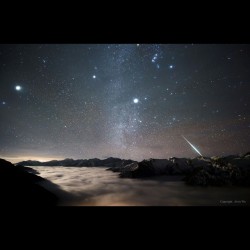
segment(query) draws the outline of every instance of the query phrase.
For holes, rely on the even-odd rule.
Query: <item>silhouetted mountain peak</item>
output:
[[[46,189],[39,185],[39,182],[46,180],[41,177],[34,174],[36,171],[26,167],[19,165],[15,165],[3,159],[0,159],[0,190],[1,204],[6,205],[12,204],[35,205],[55,205],[57,202],[57,197]]]

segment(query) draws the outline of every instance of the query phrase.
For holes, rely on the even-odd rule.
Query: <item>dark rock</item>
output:
[[[225,157],[199,157],[192,159],[171,157],[169,160],[163,159],[151,159],[140,162],[134,162],[125,166],[126,162],[117,167],[113,167],[106,169],[115,172],[120,172],[119,176],[123,178],[139,178],[163,175],[185,176],[184,179],[188,185],[192,185],[209,186],[207,185],[216,186],[232,185],[245,186],[250,186],[250,159],[249,154],[246,154],[241,157],[237,155],[232,155]]]
[[[245,158],[250,159],[250,152],[248,152],[242,156]]]
[[[230,161],[235,163],[236,162],[237,164],[228,163],[228,159],[222,158],[214,160],[212,164],[206,166],[194,168],[189,174],[188,173],[184,179],[187,184],[194,185],[209,186],[207,185],[216,186],[234,185],[241,186],[250,186],[250,175],[249,160],[247,164],[244,159],[235,160],[230,157]]]
[[[32,173],[31,169],[21,166],[20,165],[16,166],[7,161],[0,159],[0,187],[1,205],[19,205],[17,206],[26,205],[37,205],[41,206],[52,205],[56,205],[58,201],[57,197],[46,189],[39,185],[40,182],[45,181],[43,178]]]
[[[153,176],[155,175],[155,171],[150,161],[145,160],[143,161],[138,163],[136,162],[132,163],[121,168],[120,174],[119,176],[123,178],[140,178]]]
[[[20,169],[22,169],[27,172],[32,174],[36,174],[35,175],[40,173],[38,171],[34,169],[29,167],[25,167],[21,165],[17,165],[19,164],[15,165]]]

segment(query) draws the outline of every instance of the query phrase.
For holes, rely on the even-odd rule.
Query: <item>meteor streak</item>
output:
[[[182,136],[193,149],[201,156],[202,156],[198,149],[193,145],[190,143],[192,142],[190,142],[183,136]]]

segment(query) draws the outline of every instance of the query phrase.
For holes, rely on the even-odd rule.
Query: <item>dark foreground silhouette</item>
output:
[[[30,168],[18,165],[16,166],[6,160],[0,159],[0,192],[1,206],[7,206],[12,205],[25,206],[29,205],[42,206],[50,206],[57,205],[59,200],[56,195],[52,193],[40,185],[44,182],[50,182],[35,174],[38,172]],[[51,183],[55,188],[57,185]]]

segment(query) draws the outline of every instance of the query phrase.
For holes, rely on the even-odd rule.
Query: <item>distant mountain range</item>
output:
[[[16,164],[16,165],[29,166],[56,166],[89,167],[97,167],[101,166],[110,167],[122,167],[128,165],[132,163],[136,163],[138,162],[133,160],[127,159],[128,160],[118,158],[110,157],[109,158],[102,160],[97,158],[89,159],[79,159],[75,160],[70,158],[67,158],[63,160],[53,160],[44,162],[28,160],[29,161],[23,161]],[[238,155],[231,155],[224,157],[200,157],[200,156],[192,159],[190,158],[182,158],[172,157],[168,159],[155,159],[143,160],[142,162],[148,161],[159,162],[157,163],[158,165],[160,161],[162,165],[169,165],[169,163],[174,162],[179,162],[179,165],[185,165],[186,163],[187,162],[200,160],[200,162],[211,162],[211,160],[219,159],[227,162],[232,161],[234,161],[234,159],[249,159],[250,155],[250,152],[240,156]]]
[[[97,167],[101,166],[110,167],[118,167],[127,165],[132,163],[136,161],[128,160],[123,160],[123,159],[111,157],[103,160],[97,159],[99,158],[87,159],[80,159],[76,160],[68,158],[67,158],[63,160],[54,160],[45,162],[35,161],[31,161],[31,160],[19,162],[18,165],[27,166],[65,166],[80,167],[84,166],[85,167]]]

